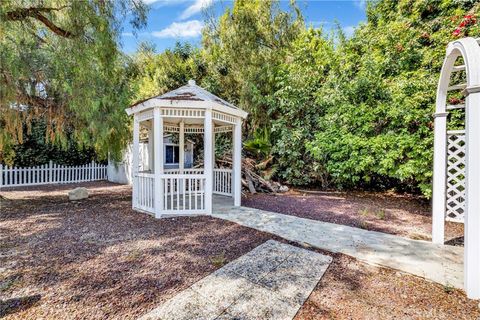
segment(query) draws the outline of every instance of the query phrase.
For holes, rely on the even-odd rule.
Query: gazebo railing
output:
[[[204,213],[205,209],[205,175],[201,174],[163,174],[161,177],[163,189],[163,205],[162,212],[167,214],[190,213]]]
[[[161,176],[161,186],[163,186],[163,198],[162,213],[174,214],[185,213],[204,213],[205,207],[205,180],[204,169],[184,169],[184,173],[180,175],[180,169],[167,169]],[[135,182],[134,186],[135,188],[134,207],[141,210],[152,213],[155,213],[154,195],[157,194],[154,189],[155,174],[150,172],[138,172],[134,178]],[[228,196],[232,196],[232,170],[215,168],[213,174],[213,193]]]
[[[138,172],[134,178],[134,188],[136,188],[135,196],[133,200],[134,202],[134,207],[138,209],[153,213],[154,211],[154,174],[152,173]]]
[[[189,168],[187,169],[183,169],[184,174],[202,174],[204,173],[204,169],[202,168]],[[180,169],[167,169],[163,171],[166,174],[180,174]]]
[[[213,184],[213,193],[223,195],[231,196],[232,194],[232,169],[217,169],[216,167],[213,171],[214,175]]]
[[[214,174],[214,178],[213,193],[223,195],[232,196],[232,169],[222,168],[214,168],[213,170]],[[194,169],[184,169],[184,174],[204,174],[204,168],[196,168]],[[180,169],[167,169],[164,174],[176,174],[176,175],[180,174]]]

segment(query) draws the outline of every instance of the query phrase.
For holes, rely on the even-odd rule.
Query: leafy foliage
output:
[[[454,36],[451,32],[456,26],[450,17],[467,14],[467,10],[478,10],[478,5],[445,1],[410,1],[381,1],[370,5],[367,12],[368,22],[360,27],[352,38],[342,43],[336,50],[339,62],[333,71],[336,76],[331,78],[320,91],[322,98],[329,98],[321,102],[326,108],[325,115],[318,119],[318,130],[313,141],[307,142],[307,148],[315,159],[323,163],[333,186],[351,188],[355,187],[394,188],[410,191],[420,191],[429,197],[432,172],[433,135],[432,124],[437,81],[446,45]]]
[[[154,49],[146,45],[141,46],[139,51],[136,54],[133,59],[131,75],[131,84],[135,89],[135,95],[134,100],[140,100],[165,93],[186,84],[189,79],[197,79],[199,82],[205,75],[205,68],[200,57],[200,51],[189,44],[176,43],[174,49],[168,49],[159,54],[155,53]]]
[[[286,59],[286,48],[289,48],[293,41],[304,29],[304,22],[299,10],[293,2],[287,11],[282,11],[278,1],[270,0],[239,0],[234,2],[232,9],[228,9],[217,21],[212,21],[206,26],[203,36],[203,50],[202,54],[208,68],[208,76],[202,83],[206,88],[214,91],[240,107],[250,113],[253,129],[269,125],[268,110],[272,93],[275,87],[278,68]]]
[[[15,156],[13,160],[14,165],[18,167],[31,167],[46,164],[50,161],[56,164],[67,165],[82,165],[97,159],[94,149],[90,148],[79,148],[73,139],[67,139],[68,142],[66,147],[60,147],[48,142],[45,137],[46,125],[45,121],[32,121],[29,132],[28,131],[25,124],[24,129],[24,138],[23,143],[14,146]]]
[[[131,93],[125,73],[126,62],[118,48],[118,37],[121,18],[131,12],[133,26],[139,28],[145,23],[145,5],[139,0],[106,1],[102,0],[82,1],[54,0],[33,1],[21,0],[5,0],[0,7],[0,88],[0,160],[10,162],[14,156],[12,146],[23,142],[23,124],[30,126],[33,119],[42,119],[46,124],[46,140],[66,148],[68,141],[68,135],[81,146],[91,146],[104,158],[110,151],[114,156],[119,155],[128,138],[128,121],[123,111],[129,104]]]
[[[277,77],[276,89],[273,93],[269,108],[269,115],[271,119],[273,145],[272,150],[278,166],[277,176],[293,184],[303,185],[320,181],[326,184],[326,173],[321,163],[314,159],[306,149],[306,142],[311,140],[318,129],[318,119],[324,114],[324,107],[317,100],[322,98],[318,96],[319,91],[328,79],[329,73],[336,62],[332,40],[325,39],[321,30],[309,29],[302,33],[295,41],[287,52],[288,58],[286,62],[280,66]]]
[[[254,154],[254,156],[263,158],[267,158],[271,153],[271,145],[270,132],[266,127],[262,129],[258,129],[254,132],[253,137],[243,143],[243,148],[247,151]]]
[[[363,188],[384,189],[391,188],[430,195],[433,142],[433,114],[437,81],[447,43],[459,36],[478,36],[477,19],[479,4],[475,1],[429,0],[381,0],[368,2],[367,21],[359,26],[352,37],[348,38],[339,30],[333,34],[326,34],[320,29],[307,28],[294,2],[283,12],[277,1],[238,1],[217,20],[209,20],[203,34],[202,47],[189,52],[187,59],[181,59],[178,53],[168,51],[152,57],[154,64],[147,64],[147,83],[154,83],[153,88],[165,90],[183,83],[190,77],[195,78],[202,86],[231,101],[250,113],[244,132],[248,133],[244,148],[260,160],[273,156],[273,171],[275,177],[295,185],[315,184],[324,188]],[[140,80],[140,92],[149,86]],[[451,97],[460,103],[464,97]],[[455,118],[454,124],[463,120]],[[459,26],[461,33],[454,32]]]
[[[359,26],[352,37],[346,37],[341,30],[327,34],[321,29],[308,28],[294,1],[284,10],[276,0],[237,0],[220,18],[207,20],[200,49],[184,43],[158,54],[147,43],[129,60],[118,52],[116,41],[118,30],[115,8],[134,8],[135,26],[141,26],[145,10],[136,0],[72,2],[44,0],[41,14],[68,34],[48,26],[32,13],[18,14],[18,8],[26,8],[25,3],[8,1],[0,10],[3,19],[0,25],[6,31],[0,40],[2,47],[0,119],[0,148],[4,153],[23,137],[20,124],[38,116],[45,119],[47,139],[67,146],[67,136],[102,153],[119,151],[129,138],[128,121],[123,110],[128,103],[163,93],[194,79],[202,86],[239,106],[250,114],[244,128],[246,149],[272,167],[268,171],[277,178],[294,185],[314,184],[324,188],[351,188],[394,189],[430,195],[433,142],[433,114],[436,87],[447,43],[461,36],[480,36],[479,12],[480,4],[474,0],[378,0],[368,2],[367,21]],[[230,140],[228,136],[221,136],[216,146],[217,152],[228,152]],[[464,96],[454,95],[448,97],[451,104],[462,103]],[[464,120],[461,116],[452,113],[452,128]]]

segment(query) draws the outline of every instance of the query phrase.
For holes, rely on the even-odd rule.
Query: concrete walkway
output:
[[[226,265],[175,296],[141,318],[143,320],[161,319],[165,320],[200,319],[204,320],[213,319],[238,319],[291,320],[296,314],[323,275],[331,261],[331,257],[275,241],[269,240],[248,253]]]
[[[308,219],[245,207],[233,207],[228,200],[216,199],[214,207],[214,217],[228,220],[242,225],[273,234],[288,240],[307,244],[311,246],[333,252],[338,252],[351,256],[368,263],[387,267],[419,276],[444,285],[463,289],[463,248],[459,247],[436,245],[430,242],[413,240],[393,235]]]

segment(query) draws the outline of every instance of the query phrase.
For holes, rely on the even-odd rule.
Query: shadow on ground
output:
[[[88,184],[91,195],[88,199],[77,202],[68,201],[66,194],[73,186],[50,186],[46,188],[2,191],[2,211],[0,215],[0,251],[0,265],[5,268],[0,275],[0,282],[9,281],[9,285],[0,291],[1,297],[6,297],[2,303],[2,312],[20,318],[31,318],[37,315],[59,318],[67,314],[75,318],[136,318],[166,299],[217,269],[223,264],[240,256],[272,237],[263,233],[221,220],[203,216],[156,219],[148,215],[131,210],[131,188],[107,183]],[[39,302],[18,297],[26,290],[42,296]]]

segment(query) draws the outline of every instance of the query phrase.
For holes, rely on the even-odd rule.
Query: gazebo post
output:
[[[212,129],[212,165],[214,169],[215,167],[215,152],[216,144],[215,137],[216,139],[214,126],[213,124]]]
[[[153,142],[154,134],[154,128],[153,124],[152,124],[148,131],[148,148],[147,146],[148,152],[148,167],[149,171],[153,172],[154,168],[154,146]]]
[[[479,143],[480,139],[480,86],[475,88],[474,92],[469,92],[466,98],[466,167],[466,192],[465,207],[466,211],[465,220],[465,256],[464,265],[465,281],[464,285],[468,297],[474,299],[480,298],[480,147]],[[480,56],[478,61],[480,64]],[[473,65],[478,67],[478,64]]]
[[[154,175],[154,203],[155,217],[160,218],[162,213],[163,205],[163,189],[162,176],[164,172],[163,159],[164,159],[163,130],[164,132],[163,123],[163,119],[161,115],[161,111],[158,107],[153,110],[154,119],[153,123],[154,133]]]
[[[216,160],[215,155],[215,126],[213,122],[212,127],[212,202],[213,200],[213,191],[215,190],[217,181],[216,182],[215,172],[214,172]]]
[[[184,152],[184,147],[185,143],[184,134],[184,122],[182,119],[179,124],[179,168],[180,174],[184,174],[184,157],[185,159]]]
[[[205,197],[205,208],[206,214],[212,214],[212,204],[213,182],[213,166],[212,155],[213,151],[212,144],[213,131],[212,112],[209,108],[205,110],[204,127],[204,163],[205,185],[205,191],[204,189]]]
[[[133,135],[132,158],[132,208],[136,207],[138,196],[138,187],[136,182],[139,169],[139,138],[140,132],[138,115],[135,113],[133,123]]]
[[[233,188],[234,206],[241,206],[241,164],[242,158],[241,160],[242,140],[242,127],[241,129],[242,121],[240,118],[237,118],[234,126],[233,139]]]

